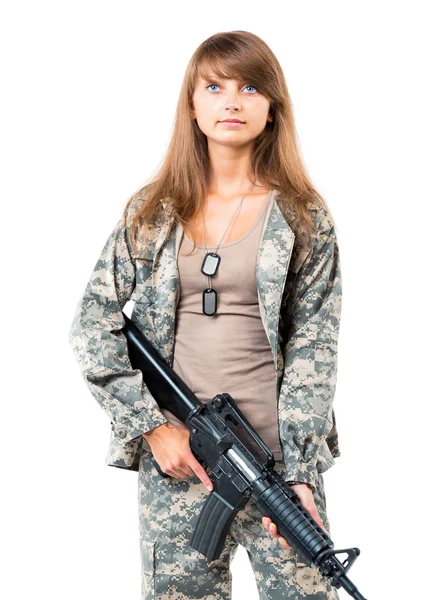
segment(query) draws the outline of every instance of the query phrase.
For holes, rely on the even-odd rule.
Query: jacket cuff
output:
[[[168,421],[159,410],[151,410],[149,407],[139,412],[116,422],[112,421],[112,428],[117,438],[123,442],[127,442],[142,435],[142,434],[168,422]]]
[[[312,488],[312,492],[315,492],[317,483],[318,473],[316,467],[308,463],[301,462],[296,464],[289,467],[286,463],[286,469],[283,477],[286,483],[298,482],[303,483],[309,483]]]

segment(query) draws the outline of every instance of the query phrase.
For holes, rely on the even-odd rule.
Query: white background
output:
[[[160,163],[169,140],[178,94],[187,62],[199,44],[215,32],[242,29],[256,33],[269,44],[283,67],[291,93],[303,157],[312,180],[329,204],[337,223],[344,289],[335,405],[342,456],[325,476],[328,512],[336,548],[359,546],[361,554],[348,574],[367,599],[433,598],[436,593],[436,405],[437,339],[436,316],[436,167],[437,163],[436,22],[432,17],[433,2],[310,2],[166,3],[77,1],[73,2],[11,2],[2,4],[0,37],[2,61],[1,127],[2,269],[2,472],[1,519],[2,561],[1,596],[10,600],[41,596],[44,600],[140,599],[140,563],[137,516],[137,474],[104,465],[109,437],[109,421],[84,385],[67,337],[76,305],[103,246],[130,195],[141,186]],[[241,548],[232,564],[233,599],[256,600],[257,592],[247,556]]]

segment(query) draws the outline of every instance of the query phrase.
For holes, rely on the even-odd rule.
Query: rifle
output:
[[[209,495],[202,509],[189,544],[211,561],[219,557],[232,522],[238,512],[244,507],[251,496],[263,516],[269,516],[276,525],[278,532],[297,552],[309,566],[318,568],[335,588],[343,587],[355,600],[365,600],[346,574],[360,553],[358,548],[335,550],[333,541],[320,527],[300,502],[292,488],[274,468],[275,461],[272,453],[240,410],[232,397],[227,393],[219,393],[205,404],[198,400],[194,394],[132,321],[123,313],[126,322],[122,332],[127,339],[129,356],[132,367],[141,371],[145,383],[159,406],[168,410],[187,426],[190,432],[190,443],[191,451],[199,462],[210,467],[214,489]],[[160,468],[153,457],[152,462],[162,477],[169,477]],[[335,555],[347,553],[347,557],[342,563]]]

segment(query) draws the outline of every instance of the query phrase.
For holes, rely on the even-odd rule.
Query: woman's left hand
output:
[[[325,528],[319,515],[315,504],[311,486],[306,483],[301,484],[294,484],[292,487],[302,505],[306,509],[321,528],[329,535],[329,533]],[[286,549],[290,549],[290,546],[284,537],[283,537],[278,534],[276,526],[269,517],[262,517],[262,525],[267,529],[271,536],[279,540],[281,546]]]

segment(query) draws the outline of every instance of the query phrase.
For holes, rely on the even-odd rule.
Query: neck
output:
[[[250,170],[251,148],[247,147],[232,148],[217,144],[209,144],[210,173],[208,193],[225,198],[231,198],[237,196],[242,196],[248,192],[252,183],[250,177]],[[255,192],[260,182],[255,182],[257,185],[253,186],[251,192]]]

